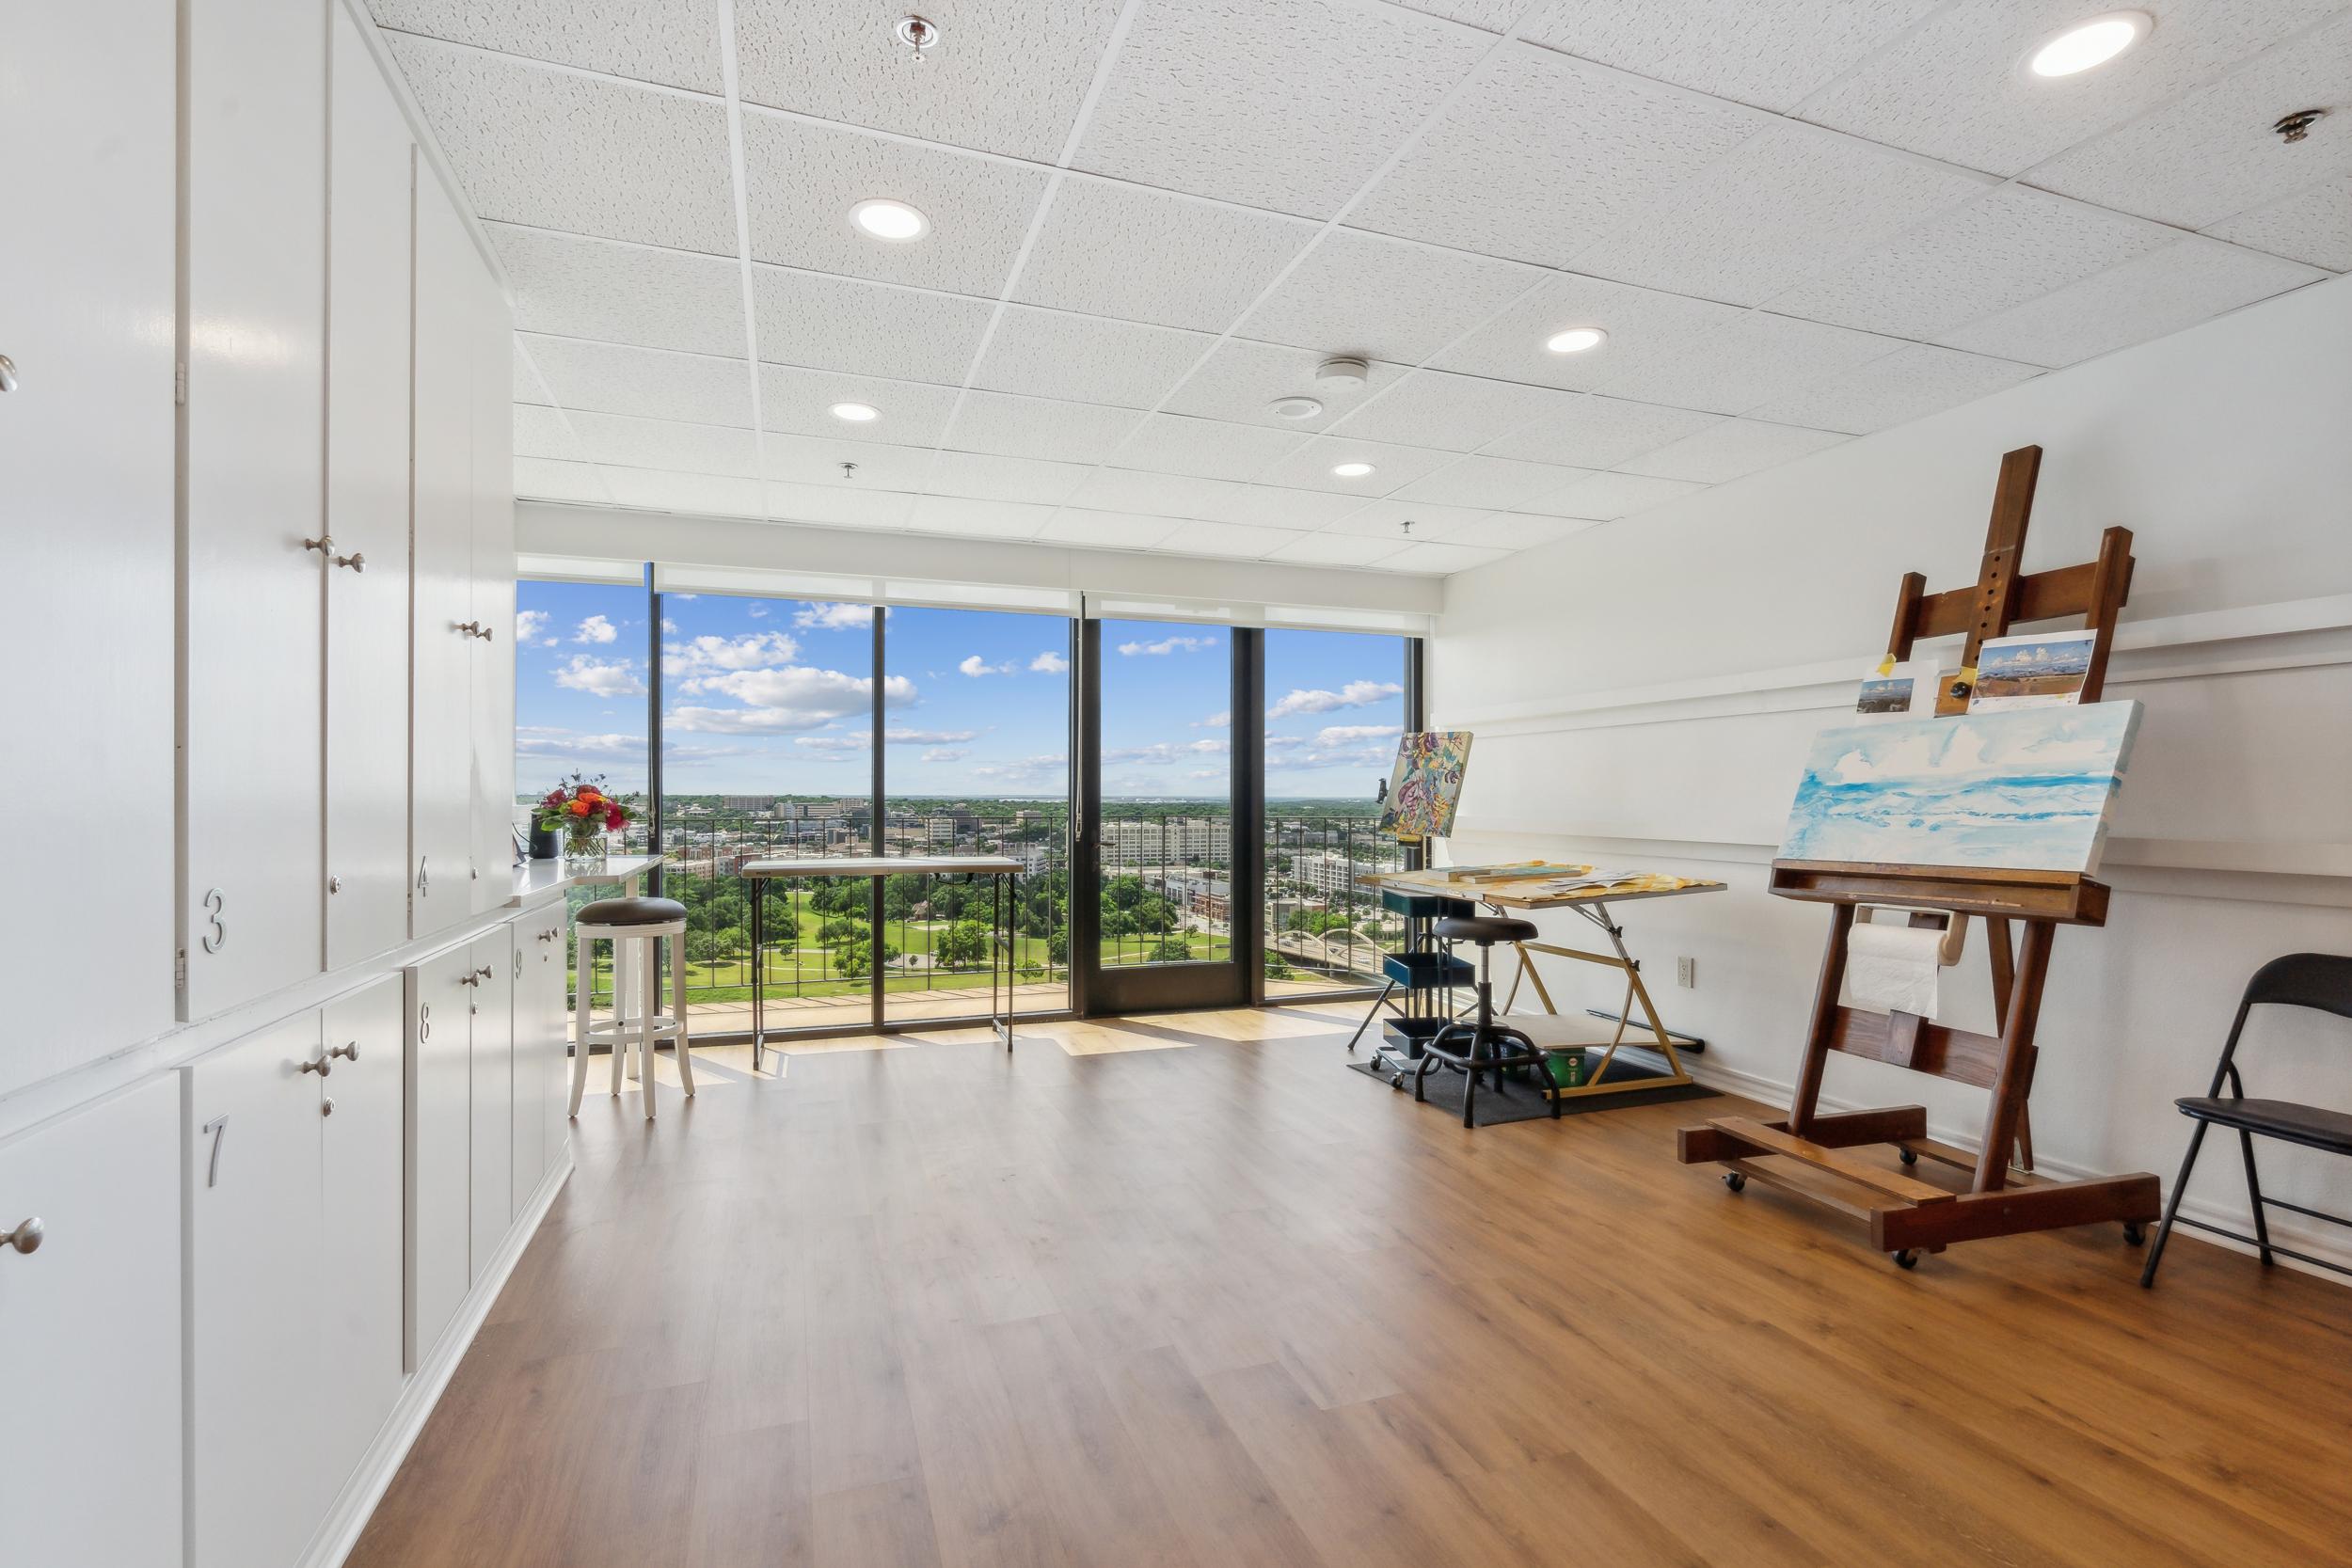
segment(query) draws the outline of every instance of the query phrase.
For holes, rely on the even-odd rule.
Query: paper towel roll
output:
[[[1940,969],[1938,955],[1944,933],[1934,928],[1873,923],[1857,923],[1851,927],[1846,974],[1851,1006],[1880,1012],[1902,1011],[1931,1019],[1935,1014]]]

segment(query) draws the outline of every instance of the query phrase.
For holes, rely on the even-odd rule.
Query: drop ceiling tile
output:
[[[1472,328],[1546,276],[1535,267],[1341,228],[1328,233],[1234,330],[1242,337],[1340,355],[1416,365]]]
[[[739,263],[732,258],[650,248],[494,224],[485,227],[516,293],[515,325],[520,330],[725,356],[745,353]]]
[[[1583,398],[1539,421],[1487,445],[1483,453],[1595,469],[1606,469],[1715,423],[1721,416],[1689,409],[1596,396]]]
[[[1950,346],[2043,366],[2062,366],[2183,329],[2216,315],[2328,276],[2301,264],[2197,236],[2188,236],[2105,273],[1942,335],[1939,341]]]
[[[760,367],[761,412],[766,429],[792,434],[904,446],[936,445],[941,438],[956,402],[956,388],[914,382],[903,382],[768,364]],[[863,403],[879,410],[879,418],[863,423],[841,420],[829,411],[835,403]]]
[[[558,404],[566,408],[751,428],[752,422],[752,381],[747,361],[573,340],[534,336],[522,340]]]
[[[1038,538],[1086,546],[1108,548],[1148,548],[1158,545],[1184,525],[1178,518],[1089,510],[1063,507],[1041,530]]]
[[[1207,360],[1180,386],[1166,405],[1170,412],[1294,431],[1324,429],[1406,372],[1405,367],[1375,360],[1370,362],[1366,387],[1346,390],[1316,385],[1315,369],[1328,356],[1310,349],[1289,348],[1234,338],[1221,341]],[[1295,420],[1274,412],[1270,405],[1278,398],[1308,395],[1324,404],[1321,414]]]
[[[1376,563],[1379,570],[1441,576],[1490,563],[1505,557],[1509,551],[1457,544],[1423,543],[1413,545],[1395,554],[1384,558]]]
[[[2341,112],[2352,80],[2352,13],[2213,84],[2035,167],[2028,177],[2036,186],[2185,228],[2200,229],[2293,191],[2323,175],[2352,170],[2352,116]],[[2281,116],[2299,108],[2338,107],[2310,128],[2303,142],[2287,145],[2271,128]]]
[[[1071,178],[1061,181],[1011,297],[1022,302],[1162,325],[1223,333],[1316,233],[1309,222],[1100,181]]]
[[[734,201],[725,113],[722,103],[536,67],[512,59],[391,35],[389,45],[477,217],[724,255],[736,253]]]
[[[1393,0],[1405,8],[1494,33],[1502,32],[1513,24],[1527,8],[1527,0]]]
[[[1812,384],[1903,346],[1898,340],[1756,310],[1723,328],[1688,342],[1684,348],[1606,384],[1612,396],[1724,413],[1740,413],[1772,398]]]
[[[1437,535],[1437,542],[1461,544],[1510,550],[1538,547],[1601,525],[1597,520],[1560,518],[1512,513],[1496,513],[1460,531],[1447,530]]]
[[[1068,499],[1071,505],[1107,511],[1143,513],[1188,518],[1218,519],[1243,486],[1232,482],[1112,467],[1098,468]]]
[[[1708,487],[1702,483],[1621,473],[1599,473],[1572,483],[1518,510],[1540,515],[1606,521],[1641,512]]]
[[[1057,505],[1069,498],[1094,470],[1084,465],[941,450],[930,471],[927,486],[936,494],[982,499]]]
[[[1774,0],[1770,4],[1724,6],[1721,0],[1579,0],[1540,16],[1524,36],[1549,47],[1725,99],[1783,112],[1859,62],[1900,30],[1935,8],[1940,0]]]
[[[1454,460],[1451,453],[1434,449],[1390,444],[1333,435],[1318,436],[1283,455],[1256,477],[1264,483],[1351,495],[1367,501],[1380,498]],[[1374,466],[1372,474],[1349,478],[1333,474],[1334,466],[1361,462]]]
[[[538,374],[525,352],[522,340],[517,336],[513,342],[512,374],[514,401],[518,404],[544,404],[549,400]]]
[[[757,480],[618,467],[603,467],[599,469],[619,505],[687,514],[756,517],[764,515],[759,483]]]
[[[759,261],[993,299],[1000,293],[1049,178],[1044,170],[958,151],[895,141],[844,128],[747,111],[743,122],[753,257]],[[852,227],[848,214],[855,202],[878,197],[909,202],[930,219],[930,232],[915,242],[897,243],[873,239]]]
[[[754,433],[744,429],[583,412],[572,415],[572,424],[590,459],[601,464],[703,474],[758,478],[757,451]]]
[[[593,466],[583,463],[557,461],[518,455],[514,462],[514,486],[516,499],[609,504],[612,499]]]
[[[1936,216],[1915,230],[1840,261],[1771,300],[1773,312],[1909,338],[1927,338],[2086,277],[2177,238],[2163,226],[2015,184]]]
[[[1993,182],[1812,126],[1783,120],[1759,133],[1696,177],[1627,214],[1608,236],[1576,255],[1577,271],[1667,291],[1749,305],[1770,298],[1855,246],[1883,238],[1984,191]]]
[[[1201,512],[1205,519],[1250,526],[1310,530],[1323,527],[1359,510],[1364,503],[1361,498],[1350,495],[1288,488],[1268,484],[1248,484],[1238,486],[1221,502]]]
[[[1253,559],[1264,558],[1281,546],[1307,536],[1300,531],[1249,527],[1197,519],[1183,521],[1175,531],[1162,539],[1155,547],[1164,550],[1208,555]]]
[[[1624,464],[1622,472],[1718,484],[1787,463],[1851,439],[1847,436],[1828,431],[1734,418]]]
[[[1119,451],[1116,460],[1124,467],[1200,477],[1240,481],[1251,479],[1302,441],[1300,433],[1163,413],[1152,414],[1138,426]]]
[[[988,300],[755,263],[753,269],[753,293],[760,357],[767,362],[961,386],[995,307]]]
[[[1137,10],[1075,158],[1078,168],[1275,211],[1323,218],[1337,211],[1470,69],[1492,40],[1401,8],[1353,5],[1341,0],[1151,0]]]
[[[717,24],[717,0],[511,0],[488,6],[477,0],[368,0],[368,8],[380,26],[629,78],[713,93],[723,91]]]
[[[1520,425],[1561,411],[1577,395],[1553,388],[1424,370],[1415,372],[1337,424],[1336,433],[1350,437],[1469,451]]]
[[[1451,531],[1466,528],[1495,515],[1492,508],[1426,504],[1417,505],[1392,499],[1371,502],[1330,525],[1322,531],[1360,537],[1391,539],[1404,546],[1422,540],[1452,537]]]
[[[1022,539],[1034,538],[1054,515],[1054,506],[949,496],[930,495],[916,498],[907,518],[906,527],[920,531]]]
[[[562,412],[551,406],[519,404],[514,409],[514,452],[518,455],[579,463],[589,459]]]
[[[750,102],[930,140],[1052,163],[1059,156],[1120,8],[1118,0],[933,0],[922,11],[940,27],[940,41],[926,51],[919,66],[888,31],[898,13],[880,10],[868,0],[737,0],[736,30],[742,96]]]
[[[2352,271],[2352,176],[2327,181],[2213,226],[2205,231],[2214,237],[2337,272]]]
[[[1510,508],[1553,491],[1591,471],[1587,469],[1490,456],[1467,456],[1401,487],[1391,495],[1399,501],[1430,501],[1491,510]]]
[[[1770,401],[1751,412],[1758,419],[1859,435],[1902,424],[2007,388],[2041,373],[2037,367],[1927,344],[1916,343],[1819,384]]]
[[[1686,90],[1643,82],[1528,43],[1505,44],[1490,70],[1454,100],[1414,151],[1384,178],[1348,218],[1355,227],[1549,265],[1561,264],[1648,200],[1693,175],[1769,123],[1757,111],[1693,97]]]
[[[1289,562],[1343,566],[1368,566],[1412,546],[1398,539],[1359,537],[1327,532],[1310,532],[1273,551],[1267,559]]]
[[[1211,335],[1050,310],[1007,307],[972,376],[972,385],[986,389],[1140,408],[1155,407],[1216,341]]]
[[[1699,333],[1729,324],[1740,314],[1736,307],[1573,274],[1561,274],[1431,362],[1432,368],[1581,391],[1596,387]],[[1552,336],[1577,326],[1599,327],[1610,335],[1598,347],[1576,353],[1557,354],[1545,346]]]
[[[916,498],[903,491],[866,490],[855,485],[803,484],[771,481],[764,486],[769,518],[780,522],[799,522],[866,529],[895,530],[904,526]]]
[[[2341,0],[2169,0],[2148,38],[2118,60],[2077,77],[2055,80],[2032,77],[2021,65],[2042,41],[2097,10],[2079,0],[1982,0],[1949,6],[1803,104],[1801,118],[2004,176],[2014,174],[2184,91],[2338,9]]]
[[[916,491],[923,488],[932,476],[936,453],[930,448],[853,441],[828,437],[792,436],[772,431],[764,434],[760,447],[768,479],[794,484],[838,484],[871,491]],[[841,466],[846,462],[856,466],[846,474]]]
[[[1136,425],[1139,417],[1134,410],[1026,398],[993,392],[966,392],[944,444],[959,451],[1093,465],[1106,458]]]

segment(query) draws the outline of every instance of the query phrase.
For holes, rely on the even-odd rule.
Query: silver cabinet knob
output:
[[[331,1072],[331,1063],[325,1056],[299,1064],[298,1070],[301,1074],[315,1072],[323,1078],[329,1076]]]
[[[0,1246],[12,1247],[17,1253],[27,1255],[39,1250],[45,1237],[45,1224],[37,1216],[27,1216],[12,1229],[0,1234]],[[5,356],[0,356],[0,364],[6,364]]]
[[[18,382],[14,363],[6,354],[0,354],[0,392],[12,392],[17,389]]]
[[[490,966],[485,965],[474,972],[480,979],[486,980],[492,976],[493,971]]]
[[[321,1117],[329,1117],[334,1113],[335,1103],[331,1098],[323,1098],[321,1104]]]
[[[364,553],[355,552],[349,555],[337,555],[333,557],[334,564],[340,568],[348,568],[358,573],[363,573],[365,569]]]
[[[358,1049],[357,1040],[353,1040],[342,1046],[331,1048],[327,1053],[329,1058],[339,1057],[347,1059],[355,1063],[358,1060]]]
[[[470,638],[478,635],[481,629],[479,622],[469,621],[455,624],[454,628],[458,632]]]
[[[340,876],[330,876],[327,884],[327,889],[330,895],[339,894],[342,886]]]
[[[303,539],[303,547],[307,550],[314,550],[324,555],[330,555],[334,548],[334,543],[330,535],[324,533],[315,539],[310,538]]]

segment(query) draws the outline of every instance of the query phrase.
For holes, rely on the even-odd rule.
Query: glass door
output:
[[[1248,958],[1259,950],[1259,804],[1256,768],[1243,766],[1261,720],[1257,632],[1183,623],[1088,619],[1082,625],[1081,797],[1075,860],[1085,884],[1072,898],[1071,946],[1085,1011],[1093,1013],[1241,1005],[1251,999]]]

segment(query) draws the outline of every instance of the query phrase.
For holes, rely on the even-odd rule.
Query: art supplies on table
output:
[[[1582,863],[1550,863],[1535,859],[1532,861],[1478,865],[1457,864],[1427,868],[1425,876],[1449,882],[1517,880],[1581,874],[1591,869]]]

